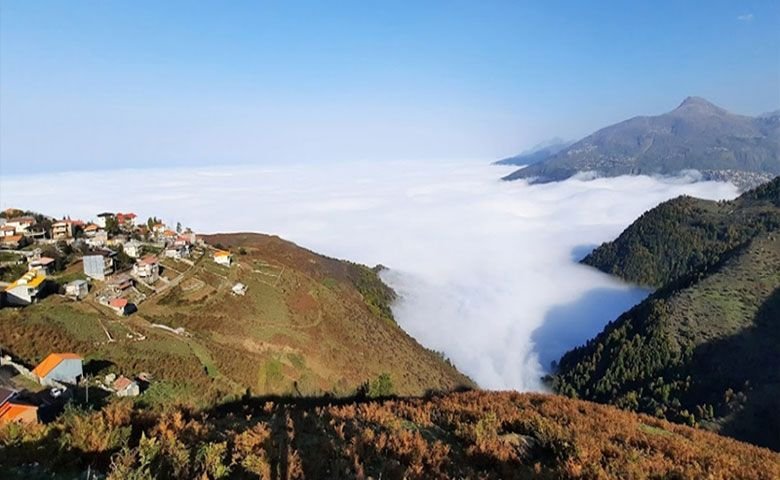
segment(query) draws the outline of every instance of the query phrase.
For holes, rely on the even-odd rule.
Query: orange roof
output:
[[[0,406],[0,424],[16,420],[27,412],[37,412],[38,407],[37,406],[21,404],[12,402],[6,402]]]
[[[123,308],[127,306],[128,302],[128,300],[123,298],[115,298],[115,299],[110,300],[109,305],[115,308]]]
[[[74,353],[52,353],[43,360],[39,365],[34,368],[33,372],[37,377],[42,378],[47,375],[64,360],[73,359],[81,360],[82,358],[78,355]]]
[[[133,381],[128,378],[124,376],[121,376],[117,378],[113,384],[113,388],[118,391],[124,390],[126,388],[131,385],[132,385]]]
[[[23,236],[21,235],[15,235],[11,236],[7,236],[0,239],[3,243],[17,243],[22,240]]]
[[[216,257],[221,256],[230,256],[230,252],[222,250],[216,250],[213,255]]]

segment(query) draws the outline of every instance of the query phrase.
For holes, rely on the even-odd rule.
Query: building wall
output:
[[[104,257],[101,255],[89,255],[83,257],[83,261],[84,273],[89,277],[100,280],[105,280],[105,270]]]
[[[6,291],[6,302],[10,305],[23,306],[28,305],[32,303],[32,299],[29,294],[29,287],[26,285],[20,285],[12,289]]]
[[[82,364],[82,360],[70,359],[66,359],[62,361],[45,377],[40,381],[44,385],[52,385],[55,381],[63,383],[73,384],[77,383],[79,377],[83,376]]]

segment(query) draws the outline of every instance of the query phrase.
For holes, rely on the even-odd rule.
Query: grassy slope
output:
[[[720,261],[721,256],[764,231],[775,231],[780,229],[780,176],[730,202],[715,202],[686,197],[680,197],[664,203],[645,213],[622,233],[616,240],[604,243],[581,262],[634,283],[658,287],[701,270]]]
[[[388,372],[398,394],[419,395],[430,389],[443,391],[472,383],[435,354],[423,348],[396,325],[388,306],[394,294],[366,267],[319,256],[275,237],[251,234],[216,236],[210,239],[237,251],[240,245],[247,253],[235,257],[239,264],[228,268],[215,264],[206,255],[191,269],[184,263],[165,260],[170,278],[177,276],[172,270],[186,271],[182,283],[141,304],[139,312],[121,321],[104,308],[87,302],[73,303],[54,297],[24,309],[0,309],[0,344],[32,366],[52,350],[68,350],[82,353],[97,366],[114,363],[100,373],[111,370],[129,374],[150,371],[158,381],[146,397],[152,403],[180,401],[202,405],[250,391],[254,394],[350,394],[363,382]],[[152,322],[185,328],[193,337],[182,337],[149,327]],[[245,297],[232,296],[229,289],[239,281],[249,286]],[[128,338],[134,331],[147,337],[143,342]],[[105,326],[117,342],[106,343]]]
[[[471,392],[434,397],[364,402],[303,399],[289,404],[261,398],[229,404],[207,412],[167,412],[158,416],[116,405],[99,413],[68,415],[45,428],[0,429],[0,444],[5,453],[0,462],[10,477],[27,478],[45,472],[82,472],[89,464],[94,471],[113,470],[109,479],[129,478],[133,474],[146,473],[133,478],[207,478],[214,478],[218,472],[230,478],[340,478],[435,479],[458,478],[514,479],[535,478],[578,479],[583,478],[772,479],[780,476],[780,455],[708,432],[596,404],[549,395],[491,392]]]
[[[582,398],[611,403],[681,421],[701,421],[743,439],[780,449],[780,442],[775,434],[780,426],[778,395],[780,391],[780,351],[776,348],[780,340],[780,234],[762,234],[697,280],[663,289],[613,322],[599,335],[584,346],[567,353],[561,360],[553,385],[557,391]]]

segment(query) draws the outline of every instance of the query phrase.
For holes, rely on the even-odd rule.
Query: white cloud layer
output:
[[[710,182],[689,183],[690,178],[663,179],[640,177],[586,180],[579,178],[560,183],[530,186],[522,182],[503,183],[497,179],[511,170],[475,162],[449,163],[394,162],[378,164],[305,165],[270,167],[230,167],[58,174],[33,177],[8,177],[0,179],[0,206],[33,209],[53,215],[88,219],[103,211],[135,211],[143,218],[156,215],[172,225],[179,221],[201,232],[256,231],[277,234],[318,252],[372,265],[380,263],[389,267],[383,278],[402,295],[394,310],[400,324],[426,346],[445,352],[458,366],[485,388],[529,390],[541,390],[540,375],[564,351],[587,340],[615,317],[647,294],[575,262],[593,246],[614,237],[640,214],[664,200],[683,194],[716,199],[734,197],[737,193],[733,185]]]

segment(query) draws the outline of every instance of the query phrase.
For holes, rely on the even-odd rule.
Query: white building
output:
[[[124,252],[129,256],[133,258],[137,258],[141,256],[142,250],[142,246],[140,242],[136,240],[130,240],[124,244]]]
[[[88,282],[84,280],[79,279],[68,283],[65,287],[65,294],[69,297],[78,300],[80,300],[86,297],[88,293]]]
[[[132,397],[140,395],[140,387],[138,383],[122,375],[121,375],[113,382],[112,386],[117,396],[122,397]]]
[[[232,262],[232,257],[230,252],[222,250],[216,250],[213,255],[213,259],[216,263],[227,266],[230,266]]]
[[[159,260],[153,255],[146,255],[135,263],[133,267],[133,274],[144,280],[146,283],[155,283],[159,278]]]
[[[22,306],[31,304],[39,299],[45,284],[45,276],[35,271],[30,271],[4,289],[8,304]]]

